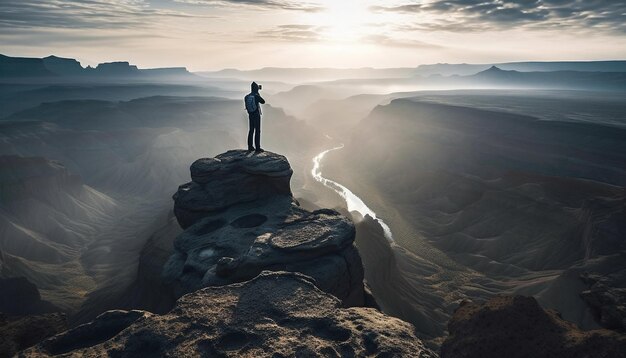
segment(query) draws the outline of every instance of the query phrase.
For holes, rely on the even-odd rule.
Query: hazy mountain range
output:
[[[12,57],[0,54],[0,80],[12,80],[20,78],[61,78],[65,77],[76,78],[123,78],[127,80],[162,79],[191,81],[205,78],[265,81],[280,81],[290,83],[316,82],[346,79],[362,80],[385,79],[390,80],[436,78],[440,76],[456,78],[460,76],[469,76],[488,71],[491,81],[495,75],[493,68],[503,70],[497,80],[506,81],[505,74],[510,77],[511,71],[526,73],[542,72],[532,76],[537,77],[545,76],[545,72],[557,72],[564,76],[571,75],[566,72],[592,72],[585,77],[615,78],[614,73],[626,73],[626,61],[519,62],[482,64],[431,64],[400,68],[287,68],[269,67],[252,70],[224,69],[217,71],[203,71],[192,73],[183,67],[141,69],[125,61],[102,63],[94,67],[84,67],[75,59],[58,57],[53,55],[41,58]]]
[[[325,81],[340,78],[365,79],[388,78],[408,78],[416,76],[429,76],[433,75],[450,76],[456,75],[463,76],[475,74],[488,69],[493,66],[506,70],[526,72],[574,71],[593,72],[626,72],[626,61],[591,61],[587,62],[573,61],[571,62],[522,62],[479,64],[434,64],[420,65],[416,67],[394,68],[365,68],[347,69],[325,68],[280,68],[270,67],[252,70],[225,69],[218,71],[212,71],[198,72],[199,75],[215,78],[254,79],[264,81],[273,80],[292,82]]]
[[[12,57],[0,55],[0,79],[3,78],[13,79],[18,78],[33,78],[42,77],[47,78],[70,77],[78,78],[101,77],[121,77],[128,79],[155,78],[153,77],[192,80],[197,77],[189,72],[183,67],[168,68],[142,69],[125,61],[102,63],[95,67],[88,66],[83,68],[76,59],[58,57],[53,55],[43,58],[34,58]]]
[[[505,70],[525,72],[575,71],[594,72],[626,72],[626,61],[551,61],[549,62],[517,62],[484,64],[451,64],[443,63],[439,64],[421,65],[417,67],[417,75],[426,76],[437,74],[446,76],[451,75],[469,75],[486,70],[493,66]]]
[[[525,72],[516,70],[504,70],[496,66],[494,66],[472,75],[460,76],[457,75],[447,76],[430,77],[426,80],[432,84],[449,85],[458,85],[470,87],[476,86],[487,88],[500,88],[498,87],[510,88],[514,87],[521,88],[571,89],[610,90],[626,90],[626,72],[612,72],[569,70],[548,71],[544,72],[540,71]]]

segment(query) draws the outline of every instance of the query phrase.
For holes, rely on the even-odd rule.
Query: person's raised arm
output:
[[[265,100],[258,94],[256,94],[257,98],[258,98],[258,102],[262,104],[265,104]]]

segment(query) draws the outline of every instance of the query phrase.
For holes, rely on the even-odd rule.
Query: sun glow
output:
[[[371,14],[368,10],[368,6],[366,2],[357,0],[328,0],[325,5],[326,10],[317,13],[310,14],[312,23],[320,27],[320,32],[325,39],[329,41],[345,42],[357,40],[363,36],[366,31],[368,21],[371,21]]]

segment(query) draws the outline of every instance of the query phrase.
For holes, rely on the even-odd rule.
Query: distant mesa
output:
[[[0,55],[0,78],[38,77],[45,77],[54,76],[55,74],[46,68],[42,59],[36,58],[29,58],[11,57],[3,55]]]
[[[87,79],[92,77],[99,78],[118,78],[118,77],[139,79],[160,79],[160,78],[188,80],[198,79],[198,77],[189,72],[183,67],[144,69],[140,69],[126,61],[122,61],[102,63],[94,67],[88,66],[83,68],[77,60],[69,58],[64,58],[52,55],[44,58],[31,58],[11,57],[0,54],[0,79],[4,78],[11,79],[21,78],[30,79],[36,78],[67,79]]]
[[[47,70],[55,74],[69,76],[80,75],[84,74],[84,69],[79,62],[74,59],[68,58],[63,58],[52,55],[41,59],[43,60],[43,64]]]
[[[118,61],[120,62],[100,63],[96,68],[92,70],[95,74],[102,75],[125,76],[132,75],[136,75],[140,74],[140,70],[136,66],[124,61]]]
[[[144,73],[150,75],[165,75],[169,76],[176,75],[191,75],[191,73],[184,67],[170,67],[166,68],[162,68],[144,69],[138,70]]]

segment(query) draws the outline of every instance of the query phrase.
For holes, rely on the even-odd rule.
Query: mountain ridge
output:
[[[184,79],[197,79],[195,75],[190,72],[184,67],[151,68],[141,69],[127,61],[116,61],[100,63],[95,67],[90,66],[84,67],[75,59],[71,58],[65,58],[53,55],[42,58],[12,57],[0,54],[0,79],[29,78],[35,78],[40,77],[53,79],[66,77],[70,78],[81,79],[96,77],[117,77],[156,78],[166,78],[170,77]]]
[[[549,72],[559,70],[570,70],[586,72],[626,72],[626,60],[610,60],[608,61],[599,61],[513,62],[478,64],[450,64],[446,63],[436,64],[423,64],[415,67],[379,68],[366,67],[354,68],[290,68],[270,67],[248,70],[240,70],[231,68],[214,71],[197,71],[198,74],[209,77],[222,78],[233,78],[263,80],[276,79],[276,75],[282,80],[290,80],[290,76],[301,76],[308,80],[323,81],[329,78],[335,78],[343,73],[343,79],[351,78],[355,79],[394,78],[406,78],[416,76],[424,76],[437,75],[446,76],[457,75],[461,76],[472,75],[490,68],[492,66],[496,66],[504,70],[516,70],[522,72]]]

